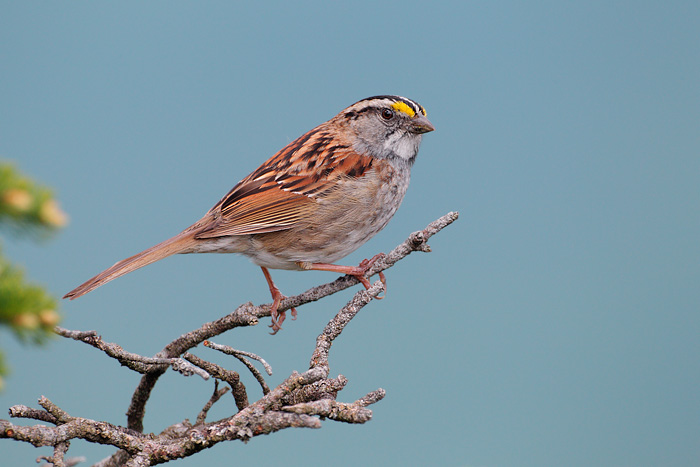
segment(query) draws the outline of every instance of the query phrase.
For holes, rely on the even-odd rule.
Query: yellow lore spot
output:
[[[412,118],[415,116],[415,112],[410,106],[405,103],[401,101],[399,101],[392,104],[391,107],[398,111],[402,112],[406,114],[410,117]]]

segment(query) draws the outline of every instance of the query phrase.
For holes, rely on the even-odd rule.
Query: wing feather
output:
[[[291,142],[240,182],[209,211],[208,216],[214,220],[194,236],[198,238],[210,238],[232,235],[242,235],[273,232],[292,228],[312,212],[319,200],[333,191],[344,180],[361,177],[372,167],[372,158],[355,152],[349,143],[331,135],[329,128],[332,121],[323,124]]]

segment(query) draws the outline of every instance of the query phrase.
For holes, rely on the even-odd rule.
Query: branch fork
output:
[[[262,317],[270,316],[270,304],[256,305],[245,303],[229,314],[177,338],[151,358],[128,352],[117,344],[106,342],[94,331],[77,331],[56,327],[56,334],[85,343],[103,352],[124,366],[143,375],[133,395],[127,414],[127,425],[123,426],[72,416],[44,396],[37,401],[41,410],[17,404],[9,409],[10,417],[36,420],[49,425],[20,426],[0,419],[0,437],[30,443],[36,446],[53,446],[54,454],[36,459],[57,467],[74,466],[82,458],[64,458],[73,438],[117,447],[118,452],[94,465],[99,467],[126,466],[148,466],[190,456],[203,449],[223,441],[242,440],[292,427],[320,428],[323,419],[349,423],[365,423],[372,419],[372,411],[366,407],[383,399],[386,393],[380,388],[351,403],[337,402],[337,395],[349,381],[342,375],[330,379],[329,352],[334,341],[361,309],[385,291],[383,280],[378,280],[366,290],[359,290],[328,323],[317,339],[308,370],[302,373],[294,372],[273,390],[268,386],[261,371],[250,360],[259,362],[268,376],[273,372],[265,360],[257,355],[212,342],[213,337],[235,328],[257,325]],[[158,379],[169,367],[185,376],[197,374],[204,379],[214,378],[214,391],[198,414],[194,425],[187,420],[168,427],[159,434],[143,434],[145,406]],[[367,277],[380,274],[414,251],[429,252],[428,239],[458,218],[458,213],[451,212],[431,223],[425,229],[413,233],[389,253],[378,257],[368,268]],[[235,357],[249,370],[261,387],[262,397],[249,404],[247,388],[241,383],[239,374],[203,359],[188,351],[199,345]],[[301,294],[283,299],[279,307],[280,312],[318,300],[359,283],[355,276],[343,276],[332,282],[312,288]],[[223,398],[230,390],[239,412],[222,420],[207,422],[207,415],[212,406]],[[220,388],[220,381],[227,385]]]

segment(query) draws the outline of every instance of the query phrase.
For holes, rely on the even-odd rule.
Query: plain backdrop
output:
[[[343,262],[350,265],[392,247],[445,212],[459,210],[460,220],[431,240],[432,254],[413,254],[388,272],[387,299],[367,305],[332,347],[331,375],[344,374],[350,381],[338,400],[350,402],[379,386],[388,392],[368,424],[354,426],[325,421],[321,430],[291,429],[249,441],[222,443],[174,466],[235,465],[676,466],[700,465],[700,187],[700,2],[651,2],[354,2],[104,1],[0,2],[0,158],[16,161],[24,172],[52,186],[72,222],[48,243],[2,236],[4,252],[26,267],[27,274],[59,296],[115,262],[169,237],[199,218],[239,180],[292,139],[360,99],[377,94],[400,94],[422,103],[437,130],[425,136],[406,199],[388,228]],[[61,302],[65,328],[94,331],[132,352],[151,356],[177,336],[225,314],[242,302],[269,303],[269,293],[260,270],[243,257],[231,255],[174,256],[117,280],[74,302]],[[15,404],[34,405],[43,394],[71,414],[121,424],[138,376],[84,344],[57,338],[42,348],[25,347],[2,329],[0,345],[13,369],[0,400],[2,411]],[[317,335],[354,289],[299,309],[299,318],[271,337],[266,325],[231,331],[215,341],[263,355],[275,370],[268,383],[276,385],[294,370],[305,371]],[[211,394],[213,382],[169,373],[160,380],[147,407],[145,429],[151,433],[196,415]],[[272,271],[283,293],[294,294],[337,277],[330,273]],[[34,458],[52,451],[5,440],[0,443],[3,466],[34,465]],[[240,364],[201,347],[193,352],[243,373],[252,400],[261,394]],[[96,463],[114,449],[75,441],[68,453]],[[226,417],[236,409],[229,396],[216,405],[211,419]]]

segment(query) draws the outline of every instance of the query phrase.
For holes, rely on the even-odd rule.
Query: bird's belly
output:
[[[385,223],[368,226],[354,226],[350,229],[342,229],[335,225],[333,232],[320,228],[294,229],[286,231],[265,234],[253,235],[250,240],[253,247],[243,253],[259,266],[275,269],[301,270],[297,263],[334,263],[352,253],[365,243],[387,224]],[[287,245],[282,248],[277,248],[278,242]]]
[[[372,185],[349,184],[341,190],[318,201],[318,205],[311,220],[302,220],[292,228],[281,231],[249,236],[250,246],[244,253],[260,266],[276,269],[286,269],[299,270],[297,262],[315,263],[333,263],[343,258],[356,250],[386,226],[398,208],[405,194],[409,182],[395,174],[388,178],[367,178],[364,182]]]

